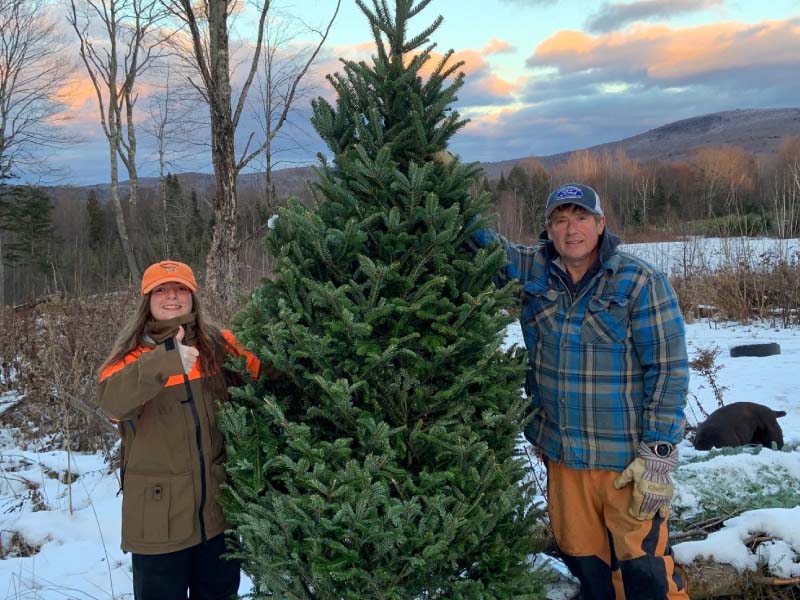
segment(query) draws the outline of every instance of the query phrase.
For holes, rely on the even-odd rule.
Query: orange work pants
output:
[[[667,520],[657,516],[651,520],[637,520],[628,513],[632,490],[632,484],[620,490],[614,489],[613,482],[619,473],[606,470],[576,470],[548,460],[548,509],[555,539],[563,559],[570,570],[581,582],[581,600],[689,600],[684,581],[676,571],[671,549],[669,545]]]

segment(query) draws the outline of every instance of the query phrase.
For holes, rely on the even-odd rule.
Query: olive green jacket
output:
[[[121,360],[102,369],[98,390],[98,400],[103,413],[117,423],[122,442],[121,476],[123,497],[122,508],[122,550],[141,554],[161,554],[185,549],[220,534],[230,527],[217,501],[221,484],[226,481],[223,437],[217,425],[216,403],[227,398],[210,397],[201,358],[197,360],[189,373],[185,374],[174,336],[180,320],[185,318],[156,323],[161,328]],[[192,345],[194,337],[194,318],[183,324],[186,332],[183,344]],[[242,354],[232,333],[222,331],[232,354]],[[259,363],[255,356],[245,353],[252,376],[257,377]]]

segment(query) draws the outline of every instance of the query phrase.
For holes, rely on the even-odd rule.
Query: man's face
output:
[[[588,269],[595,259],[599,238],[605,228],[605,216],[599,217],[574,204],[567,204],[555,209],[547,226],[547,232],[564,264],[575,269]]]

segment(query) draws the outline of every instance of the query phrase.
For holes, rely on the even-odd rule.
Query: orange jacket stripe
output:
[[[246,360],[246,366],[253,379],[257,379],[260,368],[260,362],[256,356],[242,348],[230,330],[222,330],[222,335],[235,356],[245,356]],[[122,369],[127,365],[138,359],[142,354],[153,350],[153,348],[146,346],[141,346],[128,353],[124,358],[106,367],[101,373],[98,380],[101,382]],[[189,381],[201,378],[205,375],[202,370],[201,364],[201,360],[197,360],[194,364],[188,375]],[[184,381],[183,375],[174,375],[169,378],[165,384],[165,388],[176,385],[183,385]]]

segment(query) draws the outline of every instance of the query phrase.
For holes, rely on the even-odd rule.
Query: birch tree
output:
[[[70,0],[68,19],[80,42],[80,55],[96,94],[101,125],[109,146],[111,200],[114,210],[118,232],[132,279],[140,278],[140,270],[129,231],[135,219],[138,185],[136,158],[137,147],[134,110],[138,95],[136,86],[137,78],[149,68],[161,54],[164,40],[157,34],[157,26],[164,15],[159,0]],[[119,192],[119,159],[127,170],[129,181],[129,223],[126,223]]]
[[[234,0],[161,0],[182,24],[189,38],[187,46],[191,49],[188,57],[199,77],[193,84],[209,108],[211,139],[211,150],[216,186],[213,209],[215,219],[210,250],[207,259],[206,285],[210,296],[228,306],[233,302],[239,286],[239,241],[236,234],[238,212],[236,181],[239,174],[254,158],[262,154],[270,139],[259,144],[254,142],[255,132],[249,133],[241,151],[237,153],[235,139],[253,82],[260,63],[271,4],[270,0],[261,0],[253,4],[258,14],[257,28],[244,81],[234,102],[231,81],[232,70],[230,40],[231,14],[241,3]],[[326,39],[340,6],[341,0],[337,0],[333,14],[325,29],[320,31],[318,42],[292,80],[279,121],[284,122],[296,97],[298,87],[316,58]]]
[[[276,208],[277,200],[273,172],[278,165],[287,161],[280,159],[280,154],[303,148],[303,143],[299,138],[304,132],[296,130],[287,133],[287,128],[291,129],[290,117],[297,105],[308,97],[310,86],[295,83],[297,75],[304,69],[309,49],[294,43],[305,25],[300,25],[288,15],[274,15],[268,19],[263,46],[262,59],[256,78],[258,86],[257,97],[253,110],[256,119],[260,124],[264,139],[261,160],[265,177],[263,195],[259,204],[259,212],[265,216],[272,214]],[[276,137],[281,136],[280,144],[276,143]]]
[[[179,78],[173,75],[173,69],[168,65],[161,73],[159,90],[149,98],[149,121],[144,130],[155,142],[155,157],[157,161],[159,177],[160,216],[161,258],[168,259],[176,248],[173,239],[176,232],[174,226],[170,226],[169,216],[173,207],[169,207],[168,176],[170,171],[174,172],[180,167],[179,160],[188,157],[192,148],[191,140],[197,129],[193,118],[196,97]],[[189,215],[182,215],[183,229],[188,225]]]

